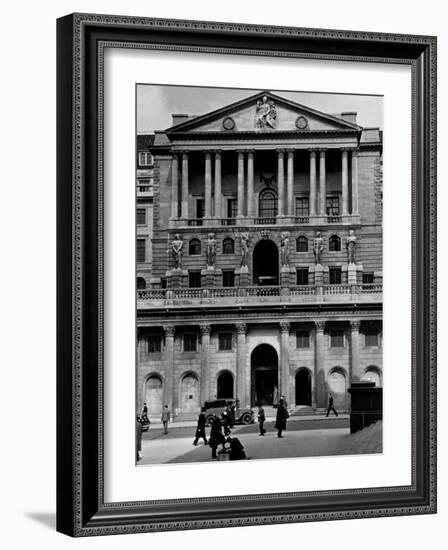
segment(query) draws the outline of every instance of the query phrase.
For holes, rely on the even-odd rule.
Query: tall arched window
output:
[[[299,252],[308,252],[308,239],[304,236],[299,236],[296,241],[296,251]]]
[[[231,238],[225,238],[223,241],[223,254],[233,254],[234,252],[234,240]]]
[[[145,279],[141,277],[137,277],[137,289],[139,290],[146,289],[146,283]]]
[[[278,209],[277,200],[277,195],[275,191],[271,189],[267,188],[260,192],[259,197],[259,218],[276,218]]]
[[[199,239],[192,239],[189,243],[189,255],[200,255],[201,253],[201,243]]]
[[[332,235],[329,240],[329,251],[340,251],[341,249],[341,241],[340,237],[336,235]]]

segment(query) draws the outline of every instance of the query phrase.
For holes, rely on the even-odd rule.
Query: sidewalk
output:
[[[316,414],[314,415],[303,415],[292,416],[292,415],[288,418],[288,422],[321,420],[325,418],[325,414]],[[170,426],[175,427],[195,427],[197,423],[196,420],[183,421],[174,419],[170,424]],[[332,414],[327,419],[328,421],[332,420],[343,419],[349,419],[351,415],[347,414],[339,414],[337,417]],[[159,420],[151,420],[150,429],[162,429],[162,422]],[[271,415],[267,414],[266,417],[266,422],[274,422],[276,418],[275,413]],[[242,424],[237,424],[236,427],[245,426]],[[255,416],[255,424],[258,422]]]

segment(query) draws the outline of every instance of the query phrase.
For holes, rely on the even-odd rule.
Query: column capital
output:
[[[321,157],[325,157],[327,149],[328,148],[320,148],[319,151]]]
[[[290,322],[285,321],[281,321],[283,322],[280,322],[280,329],[281,333],[285,333],[289,334],[291,326]]]
[[[280,149],[276,149],[276,151],[278,155],[278,156],[282,156],[286,153],[286,149],[278,148]]]
[[[222,149],[214,149],[210,151],[212,153],[216,156],[220,156],[222,153]]]
[[[351,149],[352,153],[352,157],[355,156],[357,156],[359,152],[359,148],[355,148]]]
[[[182,149],[184,150],[179,150],[175,152],[183,156],[188,154],[190,151],[186,149]]]
[[[203,150],[202,153],[205,157],[211,157],[211,154],[215,151],[209,150]]]
[[[172,155],[172,159],[176,159],[177,160],[179,156],[180,152],[181,151],[174,151],[170,154]]]
[[[352,332],[357,331],[359,331],[360,327],[360,320],[351,320],[350,323],[351,330]]]
[[[314,148],[309,148],[311,149],[308,149],[310,156],[311,157],[315,158],[316,154],[316,153],[318,150]]]
[[[326,322],[324,321],[315,321],[315,328],[317,332],[322,332],[325,330],[325,326]]]
[[[165,336],[170,337],[174,337],[175,333],[175,329],[174,325],[164,325],[163,329],[165,333]]]
[[[289,148],[284,151],[289,155],[293,155],[295,153],[295,149],[291,148]]]
[[[201,335],[209,335],[211,331],[211,325],[209,324],[202,324],[201,323],[200,328]]]
[[[354,150],[354,147],[341,147],[340,149],[343,154],[345,153],[346,155],[349,151],[350,152]]]
[[[237,323],[236,325],[236,329],[238,334],[243,334],[245,335],[247,331],[247,324],[245,323]]]
[[[244,149],[237,149],[235,150],[237,154],[243,156],[247,151]]]

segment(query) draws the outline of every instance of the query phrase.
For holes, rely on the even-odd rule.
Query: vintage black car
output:
[[[221,417],[222,413],[230,406],[234,406],[235,424],[250,424],[254,423],[254,413],[251,409],[238,407],[234,399],[218,399],[214,400],[205,401],[204,405],[206,417],[206,421],[209,426],[215,417]]]

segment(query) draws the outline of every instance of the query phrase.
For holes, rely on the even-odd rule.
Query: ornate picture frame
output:
[[[57,429],[57,530],[71,536],[82,536],[342,519],[436,513],[436,37],[299,28],[83,14],[72,14],[57,21],[57,146],[58,314]],[[260,56],[410,65],[412,73],[412,213],[412,359],[410,367],[412,380],[412,480],[411,485],[301,492],[255,494],[162,500],[153,500],[150,493],[145,501],[106,502],[104,496],[104,315],[104,217],[103,160],[104,52],[107,47],[130,49],[150,48],[170,52],[201,52]],[[297,119],[297,129],[305,128],[307,120]]]

